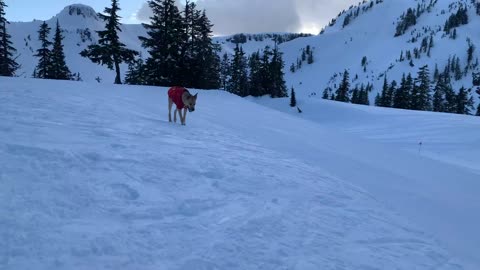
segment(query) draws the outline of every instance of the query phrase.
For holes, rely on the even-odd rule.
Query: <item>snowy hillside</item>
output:
[[[197,111],[188,115],[186,128],[167,122],[166,89],[161,88],[10,78],[0,78],[0,211],[0,269],[7,269],[126,269],[384,269],[461,269],[474,270],[480,267],[479,247],[480,207],[480,167],[479,153],[480,122],[474,117],[393,110],[322,101],[302,105],[317,109],[318,118],[304,119],[268,107],[283,110],[285,100],[256,99],[266,107],[220,91],[200,91]],[[424,148],[418,153],[418,138],[423,138]],[[452,156],[453,148],[462,150]],[[408,120],[391,122],[391,118]],[[425,128],[411,130],[412,125]],[[469,159],[471,163],[457,162]]]
[[[342,78],[341,73],[348,69],[353,85],[372,83],[376,86],[370,97],[372,103],[375,94],[380,91],[383,83],[383,77],[386,73],[389,81],[394,80],[399,82],[403,73],[411,73],[415,76],[421,66],[428,65],[432,76],[436,65],[442,73],[450,57],[459,57],[462,73],[467,65],[467,51],[468,47],[467,38],[477,47],[473,55],[473,63],[480,57],[480,37],[477,33],[480,26],[480,16],[476,14],[476,6],[473,0],[449,0],[441,1],[419,0],[377,0],[366,2],[343,13],[318,36],[299,39],[280,46],[284,53],[287,68],[299,58],[302,49],[309,45],[314,48],[315,63],[311,65],[305,65],[298,71],[294,73],[287,71],[287,82],[292,86],[299,89],[304,96],[316,92],[319,99],[325,87],[337,88]],[[446,22],[452,14],[456,13],[460,7],[467,8],[469,23],[456,28],[456,39],[453,39],[443,31]],[[403,35],[395,37],[398,23],[409,8],[422,11],[418,16],[416,24],[409,27]],[[416,49],[420,49],[424,38],[428,41],[431,36],[433,41],[429,56],[424,52],[420,52],[418,59],[412,56],[412,67],[408,60],[400,62],[402,51],[404,58],[408,50],[413,54]],[[464,86],[468,88],[472,87],[472,71],[479,72],[479,66],[468,69],[461,79],[452,81],[455,89]],[[365,70],[361,63],[364,56],[367,60]],[[345,19],[349,15],[348,24],[345,25]]]

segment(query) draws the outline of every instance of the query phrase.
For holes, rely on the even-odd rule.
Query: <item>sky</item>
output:
[[[244,32],[252,33],[257,32],[307,32],[315,34],[342,10],[359,1],[358,0],[233,0],[196,0],[199,7],[207,10],[207,14],[214,24],[214,34],[222,35]],[[7,8],[7,18],[11,21],[30,21],[34,19],[44,20],[49,19],[57,14],[66,6],[71,4],[80,3],[91,6],[97,11],[103,11],[104,7],[110,4],[111,0],[43,0],[39,1],[25,0],[6,0]],[[124,23],[134,23],[147,22],[151,13],[145,0],[120,0],[121,14]]]

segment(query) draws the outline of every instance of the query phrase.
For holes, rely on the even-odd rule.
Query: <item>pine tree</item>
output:
[[[394,92],[393,105],[394,108],[404,109],[408,109],[409,107],[409,94],[412,81],[411,75],[409,75],[409,82],[406,78],[404,73],[400,84],[400,87]]]
[[[7,32],[6,26],[8,23],[5,16],[6,15],[5,11],[6,5],[3,0],[0,0],[0,76],[8,76],[10,77],[15,75],[15,71],[20,67],[13,56],[16,51],[16,49],[12,46],[12,42],[10,41],[11,37]]]
[[[194,87],[202,89],[218,89],[220,86],[220,59],[218,55],[221,50],[220,45],[213,43],[212,36],[213,31],[212,30],[213,25],[208,18],[204,9],[197,23],[199,30],[199,43],[198,50],[199,54],[195,61],[199,62],[199,68],[198,73],[202,76],[193,85]],[[197,70],[190,70],[190,74],[195,71]]]
[[[374,102],[375,106],[380,106],[381,102],[381,97],[379,93],[378,92],[375,98],[375,101]]]
[[[144,24],[148,37],[139,37],[142,42],[143,47],[148,49],[150,56],[146,62],[148,76],[147,80],[149,85],[166,86],[181,84],[181,74],[179,72],[182,55],[181,54],[185,34],[182,18],[174,0],[150,0],[148,3],[153,13],[150,24]]]
[[[296,69],[296,67],[294,63],[292,63],[290,67],[290,71],[291,73],[295,73]]]
[[[350,101],[349,92],[350,85],[349,72],[346,70],[345,70],[342,81],[339,87],[336,92],[336,96],[335,100],[337,101],[344,102],[348,102]]]
[[[296,107],[297,103],[295,93],[295,91],[293,87],[291,89],[290,102],[290,106],[292,107]]]
[[[249,91],[252,96],[256,97],[261,96],[264,92],[262,89],[262,79],[261,66],[260,53],[257,51],[250,56],[248,61],[249,69]]]
[[[445,90],[444,88],[445,96],[445,112],[452,113],[456,113],[457,111],[457,96],[454,91],[451,85],[451,84],[446,81],[445,82]]]
[[[457,81],[462,79],[463,75],[462,70],[460,63],[460,60],[457,56],[455,63],[455,70],[454,68],[455,74],[455,80],[457,80]]]
[[[57,19],[55,34],[53,44],[53,48],[51,52],[51,61],[50,78],[57,80],[70,80],[72,76],[70,71],[66,63],[65,58],[64,49],[62,42],[64,37],[62,35],[60,25]]]
[[[307,64],[313,64],[314,62],[313,48],[312,50],[309,44],[307,47]]]
[[[468,90],[464,88],[466,87],[462,87],[457,95],[457,114],[462,114],[471,115],[473,108],[474,101],[471,95],[471,91],[470,89]]]
[[[121,33],[120,22],[121,17],[116,13],[122,9],[119,9],[118,0],[112,0],[112,3],[111,7],[106,7],[103,14],[99,13],[98,16],[106,23],[105,30],[97,31],[99,38],[99,44],[90,45],[88,48],[80,53],[83,57],[87,57],[93,62],[98,64],[105,65],[110,69],[115,69],[116,75],[115,80],[115,84],[122,84],[121,79],[120,64],[125,62],[128,63],[132,62],[139,53],[133,50],[127,49],[125,44],[121,43],[118,33],[120,31]]]
[[[225,90],[226,90],[228,79],[229,81],[230,73],[230,60],[228,54],[229,53],[225,53],[222,58],[221,64],[220,67],[220,75],[221,87]]]
[[[369,84],[368,83],[366,89],[362,83],[359,95],[359,104],[366,105],[370,105],[369,96],[369,92],[371,92],[371,90],[372,86]]]
[[[442,77],[440,77],[437,81],[437,83],[434,90],[433,101],[433,111],[438,112],[445,112],[447,111],[447,107],[445,97],[446,92],[445,91],[446,88],[445,83]]]
[[[331,90],[328,86],[327,88],[325,88],[323,92],[322,99],[328,100],[329,98],[330,100]]]
[[[269,46],[266,46],[263,52],[263,54],[261,60],[260,68],[261,86],[259,89],[259,95],[261,96],[269,94],[272,92],[272,76],[271,71],[272,71],[270,67],[271,63],[272,51],[271,51]]]
[[[275,46],[272,52],[272,58],[270,66],[270,73],[272,77],[272,86],[270,94],[271,98],[279,98],[288,96],[287,91],[286,83],[285,83],[283,70],[284,68],[284,62],[282,57],[282,53],[279,51],[278,46]]]
[[[46,22],[43,22],[40,27],[39,32],[38,30],[39,36],[39,40],[41,43],[41,47],[37,51],[37,52],[34,56],[38,57],[39,59],[36,69],[36,78],[48,79],[52,76],[50,74],[51,66],[51,51],[49,47],[53,43],[48,40],[48,37],[51,29]]]
[[[352,91],[351,103],[354,104],[360,104],[360,92],[357,85],[356,87],[355,85],[355,87]]]
[[[139,58],[129,63],[128,70],[126,74],[125,81],[126,84],[135,85],[145,85],[148,83],[145,81],[146,75],[145,65],[143,59]]]
[[[386,74],[384,78],[384,83],[382,89],[382,91],[380,96],[379,103],[375,105],[377,106],[384,107],[392,107],[393,93],[395,91],[394,89],[396,86],[396,81],[394,85],[393,81],[391,87],[389,87],[388,82]]]
[[[247,61],[243,49],[237,43],[234,56],[232,60],[231,67],[231,75],[230,79],[228,83],[227,91],[240,96],[245,97],[249,95],[248,90],[247,64]]]
[[[431,110],[431,91],[429,70],[427,65],[419,68],[418,76],[416,80],[419,85],[415,85],[414,94],[412,97],[413,104],[412,109],[417,110],[424,110],[426,111]]]
[[[440,74],[438,67],[437,63],[436,65],[435,63],[434,77],[433,77],[436,82],[439,78]]]

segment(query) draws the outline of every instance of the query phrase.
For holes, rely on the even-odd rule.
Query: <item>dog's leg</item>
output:
[[[174,121],[176,124],[177,120],[177,115],[178,109],[176,108],[174,112]]]
[[[186,125],[186,120],[187,110],[185,107],[183,110],[184,113],[183,114],[182,125]]]
[[[172,122],[171,112],[173,104],[173,101],[170,97],[169,99],[169,106],[168,104],[169,108],[169,122]]]

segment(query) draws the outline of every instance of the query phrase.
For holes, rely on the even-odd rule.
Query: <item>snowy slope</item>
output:
[[[197,111],[187,117],[187,127],[167,123],[166,89],[24,79],[0,78],[0,202],[0,267],[4,269],[67,269],[399,269],[477,269],[480,264],[478,239],[480,186],[478,167],[476,171],[411,153],[374,136],[385,123],[362,125],[359,120],[356,135],[332,121],[326,124],[303,119],[218,91],[200,91]],[[408,112],[414,124],[432,123],[432,130],[446,128],[461,119],[466,132],[478,135],[479,123],[477,119],[459,116],[449,120],[442,115]],[[325,112],[341,110],[346,118],[363,118],[356,107],[344,104],[329,103]],[[362,107],[366,120],[385,117],[392,111]],[[478,140],[459,141],[465,148],[478,149]],[[396,135],[401,142],[402,132],[408,139],[409,127],[404,125]]]
[[[475,29],[480,28],[480,16],[476,14],[474,4],[469,0],[449,0],[439,1],[428,11],[422,14],[417,20],[417,24],[409,28],[403,36],[395,37],[397,23],[401,15],[406,12],[408,8],[417,8],[418,4],[430,4],[430,0],[387,0],[383,1],[369,1],[359,6],[361,9],[370,6],[374,2],[373,7],[361,12],[359,16],[351,21],[347,26],[343,27],[343,22],[346,15],[355,11],[357,7],[353,7],[339,16],[333,26],[327,27],[321,35],[307,38],[298,39],[280,46],[284,53],[287,68],[296,61],[300,54],[301,49],[309,45],[315,48],[315,63],[311,65],[305,65],[296,74],[286,70],[288,86],[294,86],[300,95],[307,96],[315,91],[320,99],[322,91],[327,87],[337,88],[342,78],[341,74],[345,69],[349,70],[352,86],[370,83],[374,84],[375,88],[370,97],[372,104],[374,96],[381,90],[383,82],[383,75],[387,75],[389,81],[395,80],[399,82],[403,73],[411,73],[415,76],[421,66],[428,65],[432,76],[436,63],[442,72],[450,57],[455,55],[460,58],[462,67],[467,66],[467,38],[470,38],[477,48],[474,53],[474,60],[480,56],[478,48],[480,37]],[[454,40],[449,38],[443,31],[435,31],[443,28],[445,23],[449,16],[457,11],[460,4],[468,8],[469,24],[457,28],[458,37]],[[421,59],[413,59],[414,67],[409,66],[409,61],[399,62],[401,52],[411,51],[415,48],[419,48],[423,37],[428,37],[433,30],[434,45],[430,57],[422,53]],[[471,71],[461,81],[453,81],[453,86],[457,89],[463,86],[472,87]],[[360,62],[365,55],[368,60],[367,70],[364,72]],[[413,43],[409,41],[418,35],[418,40]]]

